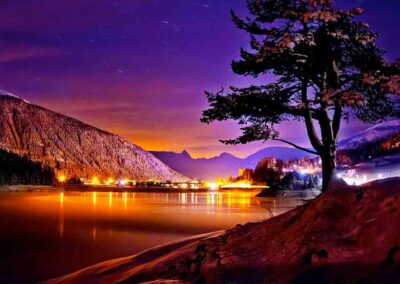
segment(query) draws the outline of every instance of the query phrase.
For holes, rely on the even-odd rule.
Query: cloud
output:
[[[66,53],[62,49],[54,48],[43,47],[25,46],[15,46],[11,47],[3,48],[0,54],[0,63],[6,63],[19,61],[32,59],[37,58],[45,58],[57,56]]]

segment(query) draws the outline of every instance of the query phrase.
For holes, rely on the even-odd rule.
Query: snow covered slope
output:
[[[362,131],[347,139],[343,140],[338,143],[338,149],[356,149],[373,142],[381,141],[399,133],[400,133],[400,120],[391,120],[389,121],[383,122],[366,129],[366,130]]]

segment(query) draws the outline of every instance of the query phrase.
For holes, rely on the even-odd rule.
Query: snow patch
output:
[[[380,123],[360,132],[359,132],[350,138],[344,140],[339,142],[338,149],[354,149],[366,144],[384,139],[385,139],[400,132],[400,120],[391,120],[386,122]]]
[[[8,92],[4,90],[0,90],[0,96],[5,96],[14,98],[24,101],[25,103],[29,103],[30,105],[30,102],[15,95]]]

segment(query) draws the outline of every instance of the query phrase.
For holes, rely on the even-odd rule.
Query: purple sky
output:
[[[29,0],[2,0],[0,4],[0,87],[30,101],[115,133],[149,150],[168,150],[179,151],[186,149],[195,156],[211,156],[225,151],[244,156],[273,143],[254,143],[244,146],[223,146],[217,139],[229,138],[239,134],[235,123],[220,123],[205,125],[199,123],[201,111],[208,106],[202,90],[216,91],[223,86],[242,86],[255,81],[232,74],[230,67],[231,60],[239,57],[239,48],[248,46],[248,35],[234,27],[230,20],[229,11],[232,7],[240,15],[246,15],[244,0],[158,0],[115,1],[99,0],[53,0],[49,1]],[[400,17],[400,0],[343,1],[346,5],[364,7],[366,11],[363,17],[373,29],[382,33],[379,43],[388,51],[387,57],[392,60],[400,55],[400,31],[398,24]],[[301,127],[293,123],[281,126],[282,137],[304,145],[309,145]],[[342,130],[342,138],[364,126],[354,123]]]

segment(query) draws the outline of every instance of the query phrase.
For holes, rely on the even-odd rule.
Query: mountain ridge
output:
[[[172,168],[191,178],[196,178],[208,180],[212,180],[220,176],[224,177],[229,176],[237,176],[239,168],[254,168],[262,158],[270,156],[283,160],[298,159],[308,156],[314,156],[295,148],[276,146],[272,146],[260,150],[244,158],[240,158],[226,152],[216,156],[208,158],[192,158],[189,152],[185,150],[180,153],[169,151],[149,151]]]
[[[393,119],[391,120],[385,121],[374,125],[363,130],[358,132],[352,136],[346,139],[341,140],[338,144],[338,149],[345,150],[355,149],[368,144],[383,140],[392,136],[396,134],[400,133],[400,119]]]
[[[187,178],[173,170],[151,154],[135,144],[131,144],[119,136],[72,118],[28,102],[9,93],[2,91],[0,95],[0,147],[20,155],[27,155],[31,160],[40,162],[51,167],[58,174],[62,174],[69,178],[75,177],[90,178],[94,176],[98,177],[127,178],[142,180],[152,179],[163,180],[186,180]]]

